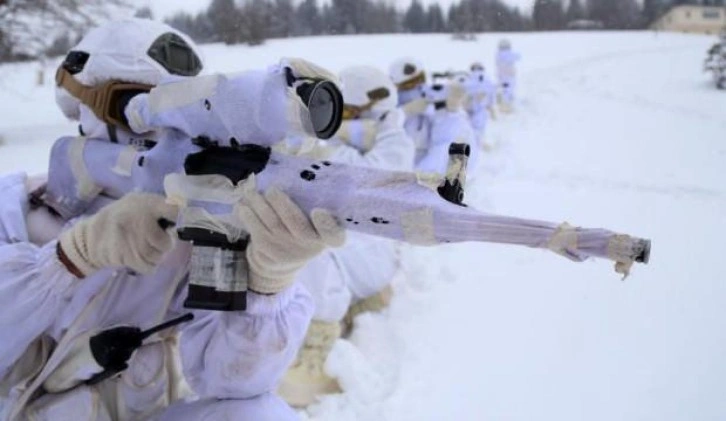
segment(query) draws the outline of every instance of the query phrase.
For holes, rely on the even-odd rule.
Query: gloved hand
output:
[[[59,242],[59,256],[69,270],[79,276],[87,276],[102,268],[119,266],[126,267],[141,273],[150,273],[161,259],[163,255],[171,249],[176,235],[172,229],[178,213],[178,207],[165,203],[164,197],[145,193],[131,193],[103,209],[99,213],[80,222],[61,235]]]
[[[341,246],[345,241],[345,230],[341,227],[330,213],[322,209],[314,209],[309,219],[293,201],[280,190],[272,188],[267,190],[264,196],[253,189],[246,191],[243,198],[244,204],[238,207],[238,214],[250,236],[250,242],[246,254],[250,270],[249,277],[249,289],[257,293],[272,294],[282,291],[291,284],[296,273],[311,259],[319,254],[327,247]]]

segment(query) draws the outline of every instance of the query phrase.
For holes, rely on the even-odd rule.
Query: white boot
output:
[[[325,362],[335,341],[341,336],[341,323],[319,321],[313,320],[310,325],[303,346],[298,353],[297,359],[282,380],[277,393],[291,406],[299,408],[308,406],[316,401],[318,396],[341,392],[338,382],[326,374],[324,368]]]

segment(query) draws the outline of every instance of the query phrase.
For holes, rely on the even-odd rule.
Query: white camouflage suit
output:
[[[240,312],[194,311],[195,319],[170,332],[163,332],[152,337],[131,357],[129,369],[119,376],[92,387],[83,385],[64,393],[44,395],[41,386],[59,362],[74,351],[74,340],[82,335],[123,324],[146,328],[187,312],[180,306],[185,296],[185,279],[189,248],[183,243],[166,255],[153,274],[141,276],[124,269],[105,269],[83,279],[71,275],[56,257],[56,239],[43,243],[44,239],[56,237],[61,224],[36,214],[43,211],[29,210],[26,175],[16,174],[0,178],[4,199],[0,207],[0,304],[4,311],[0,323],[0,385],[3,419],[72,420],[144,420],[155,414],[158,419],[227,419],[222,414],[233,413],[236,420],[274,420],[297,419],[296,414],[283,402],[270,394],[294,357],[302,341],[313,311],[313,303],[308,293],[297,284],[278,294],[269,296],[248,293],[248,311]],[[171,408],[170,416],[163,414],[164,408],[175,401],[192,395],[202,399],[186,410]],[[86,376],[91,368],[79,366],[73,375]],[[30,235],[27,221],[31,221]]]
[[[496,55],[496,64],[498,84],[501,90],[501,104],[509,108],[513,107],[517,83],[516,64],[521,58],[520,54],[515,52],[510,49],[500,49]]]
[[[447,107],[436,110],[434,106],[428,102],[425,96],[430,87],[425,84],[425,79],[421,79],[418,85],[401,89],[401,86],[423,75],[423,67],[417,60],[409,58],[402,58],[392,64],[388,72],[392,80],[399,86],[398,93],[398,105],[407,113],[404,125],[406,133],[412,138],[415,145],[415,167],[417,171],[445,174],[447,169],[449,147],[450,143],[468,143],[471,147],[473,166],[478,159],[478,143],[467,114],[463,110],[458,100],[451,98],[446,99]]]
[[[203,419],[274,420],[297,419],[296,414],[283,402],[271,393],[290,364],[302,342],[313,312],[313,301],[303,287],[295,284],[274,295],[247,294],[248,308],[243,312],[193,311],[194,320],[151,337],[131,358],[128,369],[120,376],[91,387],[82,385],[66,392],[45,394],[41,385],[62,366],[69,380],[86,378],[98,371],[94,363],[73,365],[64,364],[92,334],[120,325],[130,325],[145,329],[188,312],[182,305],[186,292],[186,277],[190,251],[187,243],[180,243],[147,275],[138,275],[124,268],[102,269],[82,279],[72,275],[55,254],[58,235],[78,221],[65,222],[48,213],[44,208],[31,208],[28,194],[44,180],[30,182],[24,173],[0,176],[3,200],[0,204],[0,304],[3,310],[0,320],[0,414],[0,420],[15,419],[55,420],[60,419],[86,420]],[[147,52],[144,39],[173,30],[162,24],[145,20],[127,20],[109,23],[89,34],[76,48],[93,54],[84,71],[75,77],[90,77],[90,70],[103,68],[99,75],[122,78],[133,68],[152,79],[140,81],[153,84],[159,72],[155,65],[144,67],[131,56],[124,55],[106,34],[138,34],[139,54]],[[112,134],[88,109],[61,89],[56,89],[58,104],[67,117],[80,120],[83,134],[103,138]],[[119,129],[114,135],[119,143],[141,146],[139,138],[154,137],[154,133],[138,136]],[[108,59],[115,53],[135,66],[125,68]],[[186,409],[184,398],[198,399]],[[82,84],[94,85],[94,79],[81,79]],[[168,414],[164,413],[166,406],[176,403]]]

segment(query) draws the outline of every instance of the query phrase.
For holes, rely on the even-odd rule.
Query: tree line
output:
[[[569,23],[583,20],[599,22],[606,29],[644,29],[671,6],[681,4],[701,4],[726,6],[726,0],[535,0],[531,13],[526,13],[502,0],[459,0],[445,9],[436,3],[426,5],[420,0],[412,0],[404,11],[396,8],[390,0],[242,0],[212,0],[207,9],[197,14],[178,13],[165,21],[171,25],[187,33],[199,43],[212,42],[260,44],[266,39],[319,35],[392,33],[471,33],[497,31],[559,30],[568,28]],[[114,10],[130,6],[129,0],[0,0],[0,62],[64,54],[90,26],[115,14]],[[151,9],[143,8],[137,11],[137,17],[153,18]]]
[[[568,28],[569,23],[585,20],[596,22],[605,29],[643,29],[670,7],[679,4],[705,4],[724,5],[726,0],[610,0],[535,0],[531,14],[527,14],[501,0],[460,0],[444,10],[438,3],[424,5],[421,0],[412,0],[406,10],[399,10],[386,0],[332,0],[323,4],[317,0],[304,0],[298,3],[291,0],[212,0],[208,9],[195,15],[180,13],[166,20],[169,24],[189,34],[198,42],[214,42],[259,44],[266,39],[316,35],[394,33],[469,33],[497,31],[559,30]]]
[[[399,10],[387,0],[332,0],[323,4],[317,0],[304,0],[298,3],[291,0],[249,0],[242,2],[231,0],[212,0],[208,9],[195,15],[180,13],[165,21],[171,25],[189,34],[198,42],[250,43],[256,44],[267,38],[277,38],[318,35],[393,33],[441,33],[497,31],[522,31],[532,29],[530,19],[518,9],[507,5],[501,0],[461,0],[445,10],[438,4],[425,5],[419,0],[412,0],[407,10]]]

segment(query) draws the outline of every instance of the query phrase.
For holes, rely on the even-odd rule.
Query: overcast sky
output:
[[[145,5],[150,7],[154,13],[155,17],[160,18],[168,17],[178,11],[182,10],[192,13],[196,13],[206,8],[211,0],[133,0],[140,7]],[[506,3],[518,6],[524,10],[528,10],[531,6],[534,0],[502,0]],[[446,10],[450,4],[459,0],[422,0],[424,4],[439,3]],[[401,8],[406,8],[410,4],[411,0],[388,0],[397,4]],[[319,0],[320,4],[326,0]]]

